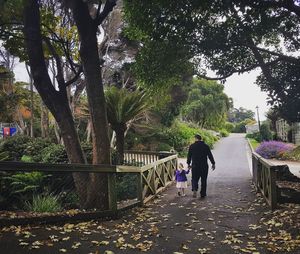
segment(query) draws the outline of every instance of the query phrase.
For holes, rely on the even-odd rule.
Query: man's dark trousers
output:
[[[198,191],[199,180],[201,177],[201,187],[200,194],[202,197],[206,196],[207,183],[208,169],[208,165],[207,167],[203,166],[205,167],[201,166],[203,167],[192,167],[192,191]]]

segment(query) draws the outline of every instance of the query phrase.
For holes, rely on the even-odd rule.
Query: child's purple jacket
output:
[[[183,182],[187,181],[186,173],[187,174],[188,174],[190,170],[181,170],[183,171],[176,170],[175,173],[175,180],[178,182]]]

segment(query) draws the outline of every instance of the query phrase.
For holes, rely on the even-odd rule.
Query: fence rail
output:
[[[278,199],[278,193],[276,183],[276,179],[277,169],[282,166],[276,166],[271,163],[267,160],[263,158],[258,154],[254,152],[252,152],[252,161],[253,181],[257,190],[261,192],[264,197],[271,208],[272,210],[276,208],[277,207]]]
[[[119,211],[135,205],[142,205],[146,203],[162,191],[173,182],[173,178],[174,172],[177,166],[177,155],[169,153],[141,152],[137,151],[129,151],[125,153],[125,159],[129,165],[96,165],[74,164],[52,164],[34,163],[12,162],[0,162],[0,196],[10,195],[12,185],[8,185],[8,179],[12,179],[24,174],[32,172],[37,172],[42,174],[44,178],[40,181],[42,186],[37,186],[35,190],[41,191],[46,189],[52,193],[64,193],[66,200],[75,199],[77,191],[76,181],[78,180],[78,176],[85,178],[90,177],[96,178],[100,176],[107,177],[109,201],[109,209],[106,211],[102,211],[105,216],[108,214],[113,215]],[[120,190],[119,180],[123,182],[124,178],[135,191],[133,198],[134,202],[130,202],[126,205],[120,206],[120,198],[118,197]],[[0,204],[0,213],[3,208],[7,209],[7,205]],[[100,215],[102,212],[93,214]],[[0,214],[0,225],[2,219]]]

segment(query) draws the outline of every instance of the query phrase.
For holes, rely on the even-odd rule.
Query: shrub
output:
[[[10,137],[1,142],[0,148],[0,152],[4,152],[8,153],[8,157],[12,160],[19,161],[24,154],[28,144],[32,139],[30,137],[22,135],[15,135],[17,136]]]
[[[58,196],[57,196],[50,194],[48,195],[41,195],[33,196],[32,202],[25,202],[25,208],[30,211],[44,213],[49,212],[47,213],[52,213],[61,211],[62,209],[61,205],[60,204]]]
[[[226,137],[229,136],[229,132],[225,129],[221,129],[220,131],[219,129],[219,133],[220,133],[222,137]]]
[[[258,142],[261,142],[262,140],[261,136],[259,132],[254,132],[256,133],[250,133],[246,135],[246,138],[253,139],[254,139]]]
[[[51,143],[49,140],[41,138],[33,138],[35,139],[31,139],[27,144],[26,148],[25,148],[23,157],[22,157],[22,161],[35,162],[41,162],[42,160],[43,155],[41,152],[43,149],[51,145]],[[23,158],[24,157],[25,155],[25,158]],[[29,159],[30,158],[32,159]]]
[[[269,124],[265,123],[263,123],[260,128],[261,141],[262,140],[268,141],[273,139],[273,136],[269,126]]]
[[[206,130],[201,129],[197,126],[189,124],[183,122],[175,121],[171,128],[165,129],[164,133],[165,141],[177,151],[180,152],[187,152],[188,146],[193,142],[195,133],[196,134],[200,134],[205,142],[212,148],[214,144],[218,139],[219,138],[213,135],[213,134]]]
[[[63,145],[56,144],[52,144],[42,150],[42,162],[47,163],[68,163],[68,158],[65,150]]]
[[[232,132],[235,126],[234,124],[230,122],[226,122],[224,125],[224,127],[230,134]]]
[[[10,184],[12,193],[23,193],[23,194],[35,192],[43,186],[43,182],[48,176],[41,172],[28,172],[24,173],[17,173],[11,176],[5,178],[8,180]]]
[[[236,123],[233,129],[232,130],[233,133],[245,133],[246,131],[245,123],[243,122],[239,122],[241,123]]]
[[[258,148],[255,151],[264,158],[270,159],[271,158],[275,158],[279,159],[282,158],[283,154],[288,152],[292,151],[294,146],[293,145],[277,141],[264,141],[266,142],[262,142]]]
[[[8,152],[0,152],[0,161],[4,161],[9,160],[9,156]]]
[[[116,187],[117,193],[117,197],[119,201],[121,200],[132,199],[137,197],[137,175],[127,174],[121,174],[121,173],[117,175],[117,189]]]

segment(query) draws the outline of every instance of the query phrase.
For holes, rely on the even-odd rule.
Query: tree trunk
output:
[[[92,130],[93,154],[93,164],[110,164],[110,145],[108,133],[108,125],[105,101],[103,86],[101,75],[101,69],[98,51],[97,32],[98,26],[95,21],[90,15],[87,3],[79,0],[73,0],[71,6],[75,22],[78,29],[81,44],[80,49],[80,56],[82,61],[86,82],[86,88],[89,107],[89,111],[91,116]],[[106,174],[93,174],[91,177],[92,182],[89,186],[88,193],[88,199],[87,203],[95,203],[98,208],[107,209],[108,207],[108,183]],[[98,195],[92,195],[96,193]]]
[[[44,138],[48,138],[49,136],[49,118],[48,114],[49,114],[47,107],[45,106],[43,102],[41,102],[41,136]]]
[[[122,165],[124,162],[124,136],[126,128],[120,127],[116,128],[115,127],[116,137],[116,145],[117,159],[116,161],[117,165]]]
[[[25,3],[24,14],[24,33],[27,52],[29,59],[29,63],[35,86],[43,101],[50,111],[56,120],[60,128],[66,151],[70,162],[75,163],[85,163],[85,159],[75,127],[67,98],[66,90],[62,88],[59,92],[55,90],[50,79],[46,65],[42,45],[42,39],[40,27],[40,18],[39,5],[37,0],[29,0],[24,2]],[[74,174],[74,179],[81,203],[85,204],[87,192],[86,188],[88,181],[88,174]]]
[[[86,141],[89,142],[91,141],[91,135],[92,131],[91,126],[91,121],[89,118],[86,129],[87,138],[86,136]]]
[[[31,113],[30,122],[30,137],[34,138],[34,131],[33,127],[34,123],[34,98],[33,85],[33,81],[31,73],[29,67],[27,63],[25,63],[26,70],[29,77],[30,89],[30,109]]]

